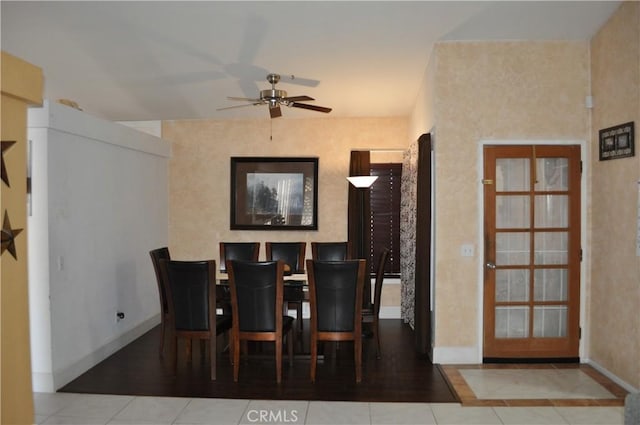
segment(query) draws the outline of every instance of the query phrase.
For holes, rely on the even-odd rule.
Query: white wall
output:
[[[61,387],[155,325],[159,322],[159,305],[155,277],[148,252],[153,248],[168,245],[168,165],[170,146],[166,141],[58,104],[46,103],[44,107],[31,110],[29,116],[29,136],[33,149],[33,212],[29,220],[29,257],[32,363],[35,391],[52,391]],[[125,312],[124,320],[116,321],[116,311]]]

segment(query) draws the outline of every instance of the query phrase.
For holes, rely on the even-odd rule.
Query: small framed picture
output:
[[[635,153],[634,148],[634,122],[631,122],[600,130],[599,133],[599,158],[601,161],[628,157],[633,157]]]

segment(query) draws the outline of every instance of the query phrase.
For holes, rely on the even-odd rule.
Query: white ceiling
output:
[[[265,78],[268,72],[282,73],[283,81],[277,86],[292,95],[308,95],[316,99],[315,104],[334,108],[330,116],[402,116],[410,113],[434,43],[439,41],[474,40],[589,40],[619,5],[620,1],[500,1],[496,2],[426,1],[321,1],[273,2],[223,1],[57,2],[1,1],[1,49],[43,68],[45,79],[45,97],[72,99],[86,112],[111,120],[148,120],[194,118],[269,117],[266,105],[251,106],[222,111],[216,108],[242,104],[228,100],[226,96],[257,97],[259,90],[270,88]],[[285,107],[283,117],[316,117],[323,113]],[[298,85],[283,76],[291,74],[298,76]],[[320,81],[315,87],[304,79]]]

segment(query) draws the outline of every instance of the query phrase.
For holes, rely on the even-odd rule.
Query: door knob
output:
[[[490,269],[496,269],[496,265],[495,264],[491,262],[487,262],[486,265],[487,268]]]

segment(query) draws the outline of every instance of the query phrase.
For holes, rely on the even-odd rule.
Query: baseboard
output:
[[[48,393],[55,392],[54,378],[52,373],[48,373],[32,372],[32,387],[34,392],[41,392]]]
[[[478,347],[476,346],[469,346],[465,347],[433,347],[433,358],[432,362],[435,364],[478,364],[482,363],[481,357],[479,356]]]
[[[73,380],[97,364],[122,348],[147,332],[160,323],[160,315],[158,314],[141,323],[137,326],[121,335],[78,361],[60,370],[54,371],[53,376],[53,383],[54,391],[59,389]]]
[[[588,359],[584,362],[592,367],[605,376],[623,388],[627,391],[631,393],[635,393],[640,392],[640,389],[634,387],[614,374],[598,363],[592,360]]]

